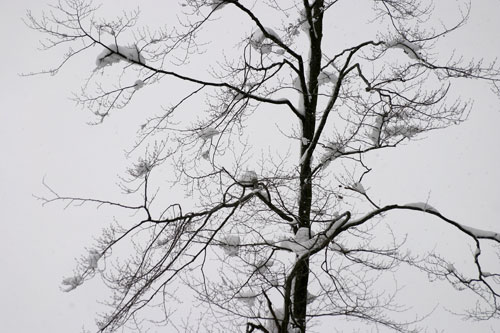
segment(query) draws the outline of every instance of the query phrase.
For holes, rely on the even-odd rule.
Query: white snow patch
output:
[[[305,110],[304,97],[301,85],[300,78],[301,77],[298,77],[294,79],[293,84],[294,89],[296,89],[299,94],[299,99],[297,108],[298,112],[302,115],[305,115]]]
[[[271,53],[272,49],[271,43],[265,43],[266,39],[268,39],[262,30],[258,30],[254,31],[251,36],[249,42],[252,47],[257,50],[264,54]],[[279,36],[274,30],[268,27],[264,27],[265,30],[267,34],[274,37],[278,40],[281,41],[280,37]]]
[[[167,238],[162,238],[164,239],[160,239],[157,241],[157,245],[159,246],[163,246],[169,243],[169,239]]]
[[[209,156],[210,152],[211,151],[207,150],[203,152],[201,156],[202,156],[203,159],[208,160],[209,160]]]
[[[239,254],[239,246],[241,242],[240,236],[236,235],[228,234],[229,235],[224,235],[220,240],[223,245],[221,245],[221,246],[226,254],[226,255],[231,257],[236,256]]]
[[[312,234],[312,238],[309,237],[309,228],[300,227],[293,240],[285,240],[278,243],[278,246],[289,250],[295,253],[299,257],[307,253],[307,252],[315,250],[317,247],[322,245],[327,238],[331,236],[336,229],[335,224],[330,227],[328,231],[317,235]]]
[[[279,331],[278,325],[276,325],[276,321],[273,317],[272,313],[268,312],[267,315],[270,318],[265,321],[263,326],[270,332],[268,333],[278,333]],[[276,319],[280,322],[283,320],[284,316],[284,312],[282,308],[273,309]]]
[[[137,90],[141,89],[145,85],[144,81],[140,80],[136,80],[134,84],[134,89]]]
[[[304,162],[308,153],[309,149],[309,146],[305,151],[301,157],[299,161],[299,165],[302,165]]]
[[[421,46],[417,45],[416,43],[410,42],[401,38],[396,38],[396,39],[386,42],[386,46],[389,48],[398,48],[403,50],[405,54],[407,54],[409,58],[417,60],[421,57],[419,50],[421,50]]]
[[[88,252],[90,252],[88,257],[87,257],[86,261],[88,268],[92,269],[93,270],[97,269],[98,265],[98,262],[101,257],[101,254],[96,250],[93,249]]]
[[[366,191],[363,186],[360,182],[357,182],[351,185],[351,189],[359,193],[364,194],[366,193]]]
[[[97,56],[96,61],[96,70],[101,69],[109,65],[122,61],[137,62],[142,64],[146,64],[144,57],[140,53],[139,49],[136,45],[128,46],[118,46],[115,44],[110,44]]]
[[[260,51],[263,54],[268,54],[272,52],[272,46],[267,44],[261,46]]]
[[[318,76],[318,85],[329,84],[336,84],[338,80],[338,76],[336,74],[324,71],[322,71]]]
[[[302,244],[297,244],[295,241],[291,240],[284,240],[280,242],[279,241],[278,246],[291,251],[298,254],[299,253],[305,250],[304,246],[300,245]]]
[[[67,292],[71,291],[75,289],[83,283],[83,277],[81,276],[73,276],[75,277],[71,277],[63,279],[62,284],[66,286],[68,286],[62,290],[65,292]]]
[[[405,206],[414,207],[414,208],[418,208],[424,211],[431,212],[439,213],[440,212],[429,204],[424,202],[417,202],[415,203],[411,203],[405,204]]]
[[[339,157],[345,152],[344,148],[342,144],[337,142],[330,142],[325,145],[326,152],[322,155],[320,162],[321,163],[323,168],[326,168],[330,163],[330,162]]]
[[[460,225],[463,229],[472,234],[474,237],[479,238],[493,239],[499,242],[500,242],[500,233],[484,230],[479,229],[463,225]]]
[[[318,296],[313,294],[308,291],[307,292],[307,304],[311,304],[316,299],[317,299]]]
[[[217,10],[222,9],[226,4],[227,6],[228,2],[224,0],[214,0],[212,4],[212,10]]]
[[[270,198],[270,196],[267,190],[266,192],[266,189],[260,189],[259,192],[259,194],[263,196],[265,200],[269,202],[270,200],[271,202]]]
[[[298,229],[295,235],[295,240],[297,243],[301,243],[306,241],[310,239],[309,234],[309,228],[303,227],[302,227]]]
[[[239,292],[236,296],[237,299],[245,303],[250,307],[253,306],[258,295],[257,293],[251,290],[246,290],[248,291],[243,291]]]
[[[309,37],[309,33],[310,25],[307,19],[306,13],[304,9],[303,9],[299,12],[299,16],[300,28],[303,32],[305,32],[308,37]]]
[[[241,184],[246,185],[251,185],[255,184],[258,180],[258,176],[256,172],[252,170],[246,170],[240,177],[238,180]]]
[[[422,132],[422,128],[421,130],[418,126],[416,126],[394,125],[393,126],[389,126],[385,128],[384,133],[390,136],[393,136],[400,135],[406,138],[410,138],[413,137]]]
[[[377,115],[375,119],[375,122],[373,126],[372,124],[372,130],[369,135],[369,137],[375,146],[378,146],[381,132],[383,124],[383,115]]]
[[[257,271],[263,274],[269,271],[269,269],[274,265],[275,261],[272,258],[268,259],[266,258],[256,263]]]
[[[205,141],[212,138],[220,133],[217,129],[210,127],[209,127],[200,131],[200,132],[198,135],[199,137]]]
[[[235,96],[235,98],[234,96],[235,101],[239,101],[245,98],[246,97],[245,94],[238,92]]]

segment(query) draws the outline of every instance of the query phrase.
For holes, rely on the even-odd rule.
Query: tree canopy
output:
[[[48,194],[40,198],[46,203],[63,202],[69,205],[93,204],[131,211],[130,219],[110,224],[80,261],[75,274],[63,280],[65,291],[71,291],[98,274],[113,292],[109,311],[98,320],[99,332],[112,332],[128,324],[141,331],[146,321],[179,327],[169,319],[183,293],[191,293],[210,314],[181,329],[201,331],[306,332],[318,321],[347,317],[399,331],[418,331],[418,321],[426,315],[401,317],[401,306],[396,303],[397,286],[387,287],[387,277],[403,265],[426,273],[431,279],[448,280],[458,291],[469,290],[477,297],[463,315],[478,319],[499,319],[500,272],[490,270],[483,261],[483,251],[499,256],[500,232],[476,229],[473,224],[454,220],[425,199],[412,203],[381,202],[365,184],[373,173],[370,161],[387,150],[422,137],[426,133],[464,122],[472,108],[471,96],[463,96],[456,84],[465,80],[486,82],[498,93],[500,67],[493,61],[469,59],[457,54],[442,52],[444,40],[466,24],[472,4],[455,2],[444,18],[440,6],[429,1],[366,0],[358,3],[336,0],[297,1],[187,0],[168,8],[179,11],[179,21],[156,27],[141,24],[139,10],[110,19],[99,16],[99,6],[83,0],[65,0],[40,16],[28,12],[27,25],[45,34],[44,49],[65,49],[61,62],[39,74],[55,74],[76,57],[92,57],[96,62],[74,101],[95,114],[95,125],[115,116],[145,90],[154,90],[159,103],[169,103],[153,114],[147,109],[134,146],[126,153],[134,161],[119,185],[129,198],[123,201],[64,195],[46,183]],[[429,244],[425,255],[413,254],[384,218],[395,211],[422,212],[449,228],[451,237],[457,237],[466,249],[473,247],[467,268],[458,267]],[[159,306],[162,318],[150,317],[145,306]],[[266,125],[275,117],[276,127]]]

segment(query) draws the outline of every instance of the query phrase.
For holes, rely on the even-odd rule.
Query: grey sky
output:
[[[27,8],[37,13],[46,6],[42,1],[18,1],[4,1],[0,2],[2,52],[0,66],[0,149],[2,156],[0,167],[0,268],[0,308],[3,332],[79,332],[83,325],[93,329],[93,318],[103,291],[98,279],[71,293],[62,293],[59,288],[62,278],[71,274],[75,258],[82,254],[105,223],[114,217],[109,212],[88,207],[63,209],[61,204],[43,207],[31,194],[45,194],[42,179],[64,192],[105,198],[118,195],[117,176],[125,171],[128,166],[122,151],[133,144],[136,130],[141,122],[141,108],[159,108],[162,102],[134,102],[121,114],[115,114],[101,126],[89,126],[85,123],[92,119],[88,113],[77,108],[68,98],[81,87],[83,79],[93,68],[95,58],[80,57],[57,76],[18,77],[18,74],[47,68],[61,54],[37,52],[36,48],[40,35],[26,27],[21,20]],[[443,213],[460,222],[475,227],[500,231],[497,209],[500,205],[500,162],[498,144],[500,140],[500,102],[485,85],[471,84],[466,92],[475,96],[475,106],[466,124],[427,134],[420,140],[384,153],[384,159],[373,164],[377,176],[371,176],[367,187],[376,188],[379,200],[402,203],[428,200]],[[450,47],[470,55],[491,59],[500,54],[499,22],[500,0],[474,1],[471,19],[467,27],[450,36]],[[463,323],[447,314],[432,316],[426,324],[446,332],[499,332],[500,323]],[[409,285],[408,302],[432,307],[438,302],[468,304],[462,293],[443,291],[442,301],[436,295],[436,288],[415,290],[411,277],[404,284]],[[418,216],[410,218],[417,238],[434,239],[450,246],[451,253],[461,238],[447,238],[447,229],[434,229],[432,219],[420,220]],[[149,16],[161,12],[152,1],[138,1]],[[409,239],[417,245],[427,244],[419,239]],[[407,218],[399,215],[394,220]],[[135,1],[125,1],[129,5]]]

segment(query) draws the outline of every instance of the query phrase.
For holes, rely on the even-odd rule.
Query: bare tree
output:
[[[199,320],[205,331],[306,332],[316,318],[346,316],[399,331],[417,331],[414,322],[395,320],[392,312],[400,310],[392,293],[385,293],[376,286],[379,277],[403,264],[428,273],[429,277],[447,280],[458,290],[468,289],[478,296],[467,315],[480,319],[499,318],[499,273],[487,272],[482,260],[483,247],[499,255],[500,234],[473,228],[446,217],[427,202],[405,204],[381,203],[364,188],[363,180],[371,170],[366,157],[373,151],[382,151],[425,133],[465,121],[472,103],[453,97],[453,83],[464,78],[490,82],[496,90],[500,81],[500,67],[454,56],[444,61],[438,54],[437,42],[466,23],[470,8],[469,2],[457,7],[455,23],[437,21],[432,1],[398,0],[370,0],[359,2],[358,7],[371,9],[370,31],[362,38],[349,38],[350,45],[335,44],[336,27],[331,24],[332,16],[345,9],[343,0],[248,1],[244,0],[181,0],[182,16],[177,26],[154,29],[138,26],[139,11],[111,20],[98,18],[99,8],[84,0],[65,0],[41,16],[27,14],[28,26],[46,35],[43,45],[45,49],[66,48],[61,64],[41,73],[55,74],[76,56],[90,57],[92,50],[99,49],[96,65],[75,100],[95,114],[97,124],[124,108],[139,91],[160,84],[183,86],[184,96],[166,95],[172,104],[144,122],[130,156],[141,155],[122,180],[123,190],[131,196],[127,203],[63,195],[46,185],[50,194],[41,198],[45,203],[65,202],[69,205],[93,204],[133,211],[132,221],[120,221],[106,229],[88,255],[83,256],[74,276],[62,281],[68,292],[99,273],[113,292],[109,312],[99,319],[99,332],[112,332],[129,323],[141,329],[142,311],[146,306],[160,306],[164,314],[162,323],[196,331],[196,327],[169,322],[170,309],[175,309],[176,287],[189,288],[211,312],[211,317]],[[405,241],[384,230],[384,243],[374,241],[386,215],[397,210],[424,212],[449,227],[457,235],[465,235],[473,246],[471,267],[462,273],[444,256],[430,250],[424,258],[402,250]],[[257,109],[272,108],[288,112],[285,125],[273,135],[300,147],[298,156],[274,146],[258,160],[250,137],[244,140],[246,123]],[[211,46],[201,37],[213,27],[213,21],[230,19],[243,21],[248,29],[231,52],[215,59],[203,55]],[[185,203],[172,193],[182,188],[193,200]],[[112,75],[111,83],[103,77],[104,72]]]

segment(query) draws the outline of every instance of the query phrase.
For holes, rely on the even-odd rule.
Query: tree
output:
[[[454,97],[454,82],[464,79],[487,81],[498,92],[500,70],[495,63],[467,60],[453,55],[445,60],[433,53],[439,51],[439,41],[465,24],[470,10],[468,2],[458,8],[455,23],[437,22],[431,1],[366,0],[361,6],[372,7],[370,31],[361,38],[349,38],[348,45],[334,42],[338,28],[330,23],[345,8],[342,0],[290,1],[285,4],[273,0],[257,3],[241,0],[187,0],[182,2],[183,18],[176,28],[137,28],[139,11],[112,20],[95,18],[100,8],[82,0],[66,0],[39,18],[28,12],[28,26],[47,35],[43,45],[46,49],[65,48],[67,52],[58,66],[40,73],[55,74],[72,59],[99,48],[95,67],[75,101],[94,113],[98,124],[127,105],[139,91],[163,83],[181,85],[184,96],[167,96],[173,104],[141,125],[137,142],[128,155],[139,156],[122,181],[122,189],[131,198],[122,202],[64,195],[46,185],[50,195],[40,198],[46,203],[93,204],[133,211],[132,220],[110,225],[79,264],[75,275],[62,281],[68,292],[99,273],[114,294],[109,303],[111,311],[99,320],[99,332],[112,332],[130,322],[141,328],[140,313],[147,305],[160,305],[164,311],[164,323],[168,324],[170,299],[176,299],[175,287],[186,286],[217,316],[208,319],[214,330],[257,332],[306,332],[312,321],[324,317],[347,316],[400,331],[415,331],[414,321],[401,321],[391,315],[398,310],[393,293],[384,293],[376,283],[382,271],[389,273],[403,264],[425,272],[432,278],[447,280],[456,288],[475,292],[478,301],[466,315],[480,319],[499,318],[499,273],[487,272],[481,256],[486,249],[498,255],[499,233],[481,230],[448,218],[427,202],[405,204],[381,203],[362,185],[370,170],[371,153],[395,147],[427,132],[463,122],[473,104]],[[423,258],[404,251],[404,239],[376,240],[386,215],[394,211],[417,211],[433,216],[457,235],[464,235],[474,248],[469,269],[460,272],[447,257],[431,251]],[[247,123],[264,107],[287,112],[276,135],[300,147],[298,156],[274,146],[258,160],[253,137],[243,140]],[[246,22],[236,51],[219,57],[202,70],[206,52],[215,52],[203,39],[216,20],[229,20],[230,12]],[[181,189],[193,198],[189,203],[177,197]],[[111,74],[113,80],[109,83],[102,74]],[[203,105],[203,111],[185,115]],[[128,250],[129,256],[116,254]]]

